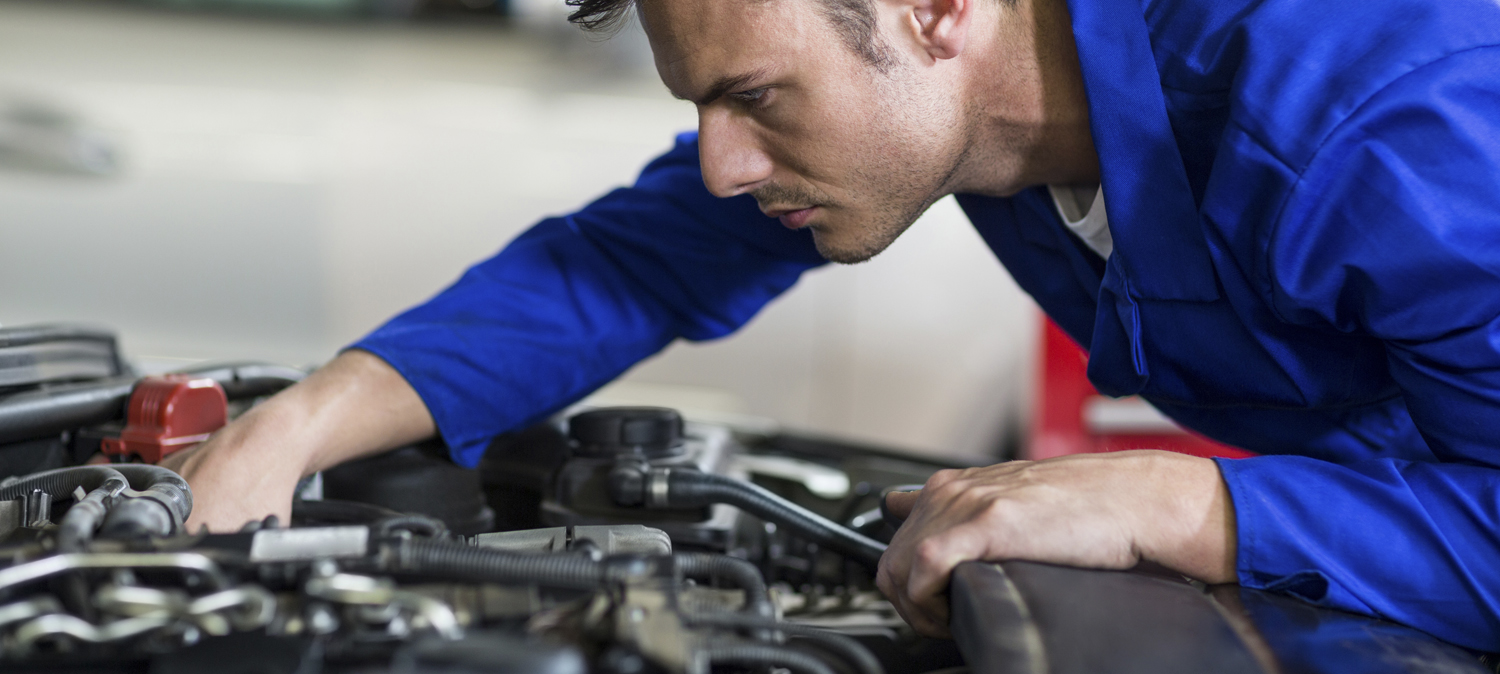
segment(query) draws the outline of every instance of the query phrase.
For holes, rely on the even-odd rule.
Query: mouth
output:
[[[814,206],[800,209],[784,209],[768,210],[764,213],[770,217],[775,217],[779,219],[782,225],[789,229],[796,230],[805,227],[818,207]]]

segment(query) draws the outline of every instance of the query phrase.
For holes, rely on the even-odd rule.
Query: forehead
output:
[[[657,68],[665,84],[676,94],[693,97],[720,78],[745,74],[751,71],[773,69],[796,60],[818,39],[816,15],[812,10],[813,0],[640,0],[639,5],[642,22],[650,41]]]

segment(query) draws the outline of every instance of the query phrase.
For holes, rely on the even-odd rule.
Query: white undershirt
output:
[[[1064,224],[1090,248],[1107,260],[1114,249],[1110,229],[1101,186],[1074,186],[1048,185],[1048,190]]]

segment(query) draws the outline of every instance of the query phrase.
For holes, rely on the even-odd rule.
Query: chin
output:
[[[860,240],[856,237],[842,237],[829,234],[817,227],[812,227],[814,241],[820,255],[831,262],[839,264],[857,264],[867,261],[882,252],[892,243],[893,239],[883,239],[874,241]]]

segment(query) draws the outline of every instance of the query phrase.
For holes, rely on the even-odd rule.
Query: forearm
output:
[[[1158,453],[1150,458],[1160,466],[1150,471],[1159,491],[1152,495],[1157,505],[1146,509],[1135,526],[1139,557],[1209,584],[1236,582],[1237,530],[1233,503],[1217,464],[1209,459],[1164,453]]]
[[[216,530],[236,529],[247,520],[274,514],[287,519],[296,482],[303,476],[358,457],[402,446],[430,436],[435,432],[431,415],[410,385],[384,361],[363,351],[347,351],[304,380],[243,415],[198,449],[169,465],[186,476],[199,501],[189,521],[190,528],[205,525]]]

